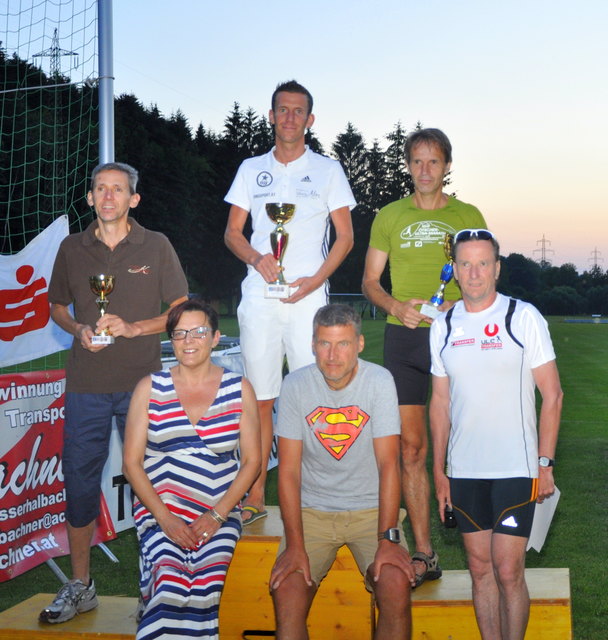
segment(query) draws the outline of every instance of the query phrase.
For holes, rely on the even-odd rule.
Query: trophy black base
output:
[[[106,345],[114,344],[115,340],[114,336],[110,335],[94,335],[91,339],[91,344],[95,346]]]

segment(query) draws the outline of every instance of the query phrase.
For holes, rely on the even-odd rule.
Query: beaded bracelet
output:
[[[227,519],[223,517],[213,508],[211,508],[208,512],[211,517],[217,522],[221,525],[222,524],[228,521],[227,520]]]

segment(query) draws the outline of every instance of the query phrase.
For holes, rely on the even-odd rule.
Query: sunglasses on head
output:
[[[465,241],[473,239],[484,240],[491,240],[496,239],[492,232],[486,229],[463,229],[455,234],[454,238],[454,242]]]

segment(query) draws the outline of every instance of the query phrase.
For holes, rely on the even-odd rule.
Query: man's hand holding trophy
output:
[[[444,253],[447,261],[442,268],[440,276],[440,286],[430,300],[430,304],[424,304],[421,306],[420,313],[434,320],[441,312],[439,308],[444,303],[444,294],[445,286],[452,280],[453,274],[453,258],[452,254],[453,236],[446,233],[444,244]]]

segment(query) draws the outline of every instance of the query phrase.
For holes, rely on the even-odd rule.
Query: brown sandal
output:
[[[415,552],[412,556],[412,561],[417,561],[424,562],[426,567],[424,572],[420,575],[416,574],[416,583],[414,588],[418,587],[426,580],[435,580],[441,578],[442,572],[438,562],[438,555],[434,550],[430,556],[422,552]]]

